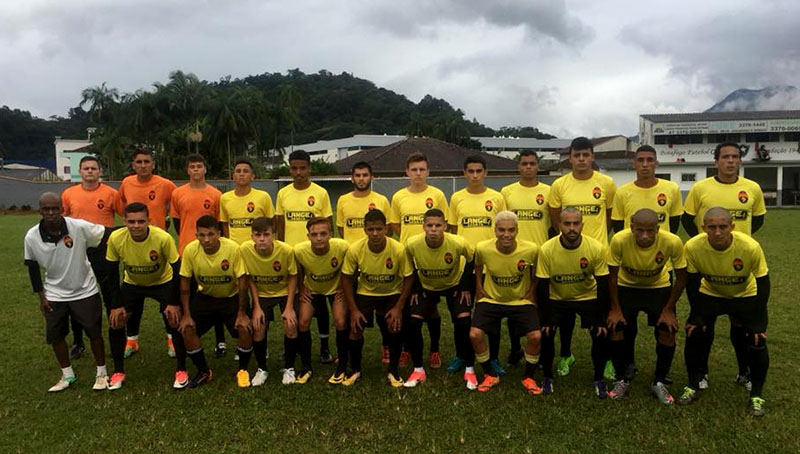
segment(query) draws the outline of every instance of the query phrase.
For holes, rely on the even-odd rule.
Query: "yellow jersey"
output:
[[[704,232],[687,241],[685,250],[689,273],[698,273],[702,275],[700,292],[712,296],[730,299],[753,296],[757,294],[757,284],[755,279],[767,275],[768,269],[763,251],[759,243],[747,234],[734,231],[732,244],[725,251],[718,251],[711,246]]]
[[[349,246],[342,269],[343,274],[352,275],[359,271],[357,291],[358,294],[372,296],[383,296],[401,293],[404,278],[412,275],[413,271],[410,263],[407,259],[404,246],[399,242],[391,238],[386,238],[387,244],[380,253],[374,253],[368,248],[367,237]]]
[[[173,271],[171,265],[177,262],[179,258],[175,244],[171,235],[158,227],[150,225],[146,239],[139,241],[135,241],[127,228],[116,229],[109,237],[107,243],[106,259],[113,262],[122,262],[124,270],[124,282],[132,285],[148,287],[166,283],[173,279]]]
[[[306,221],[315,217],[332,217],[331,205],[327,191],[315,183],[311,182],[309,187],[303,190],[298,190],[291,184],[281,189],[278,193],[276,200],[276,215],[284,216],[284,241],[292,246],[307,239]]]
[[[407,187],[399,190],[392,196],[389,222],[393,224],[399,224],[401,228],[400,241],[402,244],[406,244],[408,239],[413,236],[423,232],[424,215],[429,209],[436,208],[442,211],[446,218],[448,215],[448,206],[446,198],[443,192],[435,187],[428,185],[424,191],[416,193],[411,193]]]
[[[479,242],[495,238],[494,229],[494,218],[498,212],[505,210],[505,200],[499,192],[487,187],[483,193],[473,194],[464,189],[455,192],[451,198],[449,215],[447,217],[451,225],[457,225],[457,234],[467,240],[471,245],[476,246]]]
[[[489,239],[479,242],[476,248],[475,258],[476,266],[482,266],[482,271],[484,275],[483,288],[487,296],[477,301],[488,303],[514,306],[518,305],[533,304],[533,302],[522,298],[530,291],[532,283],[532,275],[535,270],[539,249],[536,244],[522,240],[517,242],[515,250],[507,254],[498,251],[496,245],[496,239]]]
[[[441,291],[449,289],[458,285],[462,275],[465,262],[473,260],[474,248],[462,237],[448,233],[444,233],[444,239],[442,245],[435,249],[427,246],[424,233],[411,237],[406,245],[406,251],[412,264],[416,270],[420,283],[424,289],[434,291]]]
[[[336,214],[336,226],[342,228],[344,233],[343,238],[351,244],[360,239],[366,237],[364,230],[364,217],[367,212],[376,209],[380,210],[388,218],[390,215],[390,205],[386,197],[372,190],[366,197],[356,197],[352,192],[341,196],[337,201]]]
[[[638,187],[634,182],[630,182],[618,188],[614,197],[611,219],[617,221],[624,221],[624,228],[629,229],[631,218],[638,210],[647,208],[656,212],[658,216],[658,222],[662,229],[669,230],[669,217],[681,216],[683,210],[680,189],[676,183],[661,179],[657,179],[657,184],[649,188]]]
[[[238,294],[238,278],[247,273],[239,252],[239,245],[234,241],[227,238],[220,237],[220,247],[216,253],[210,255],[205,253],[198,240],[191,241],[184,249],[184,253],[181,261],[180,276],[188,278],[194,277],[198,283],[198,291],[206,295],[217,298],[226,298]]]
[[[296,262],[303,268],[304,276],[304,284],[312,294],[329,295],[336,293],[339,287],[341,271],[349,245],[348,241],[338,238],[331,238],[329,243],[330,247],[327,253],[320,256],[313,251],[310,241],[305,241],[297,244],[294,249]]]
[[[520,181],[506,186],[501,190],[507,209],[515,213],[518,218],[518,232],[517,239],[532,242],[540,246],[549,239],[548,231],[551,226],[548,205],[550,186],[540,182],[536,186],[530,187],[522,186]]]
[[[259,297],[280,297],[288,295],[288,276],[297,274],[297,268],[292,247],[285,243],[277,240],[273,240],[273,251],[267,256],[261,255],[255,248],[255,244],[251,239],[240,245],[240,254],[245,267],[246,273],[256,285]]]
[[[545,279],[549,279],[550,299],[558,301],[585,301],[597,298],[597,283],[595,277],[608,275],[605,246],[590,236],[583,235],[581,243],[576,249],[567,249],[561,243],[561,235],[547,241],[541,248],[538,258],[536,276]]]
[[[557,179],[550,188],[549,207],[565,209],[572,206],[582,212],[584,225],[583,234],[595,239],[605,246],[608,242],[607,210],[612,208],[616,190],[612,178],[593,170],[592,177],[586,180],[577,180],[571,172]]]
[[[714,177],[709,177],[694,184],[687,196],[684,209],[687,214],[694,216],[698,231],[702,233],[703,217],[708,209],[717,206],[730,210],[734,224],[734,230],[752,236],[752,216],[760,216],[766,213],[765,202],[761,188],[756,182],[740,176],[736,182],[728,184],[720,182]]]
[[[618,286],[648,289],[670,287],[669,269],[681,269],[687,267],[684,251],[683,244],[678,236],[667,231],[659,229],[656,239],[653,245],[645,249],[640,247],[636,243],[634,234],[629,228],[619,232],[613,236],[610,243],[607,261],[608,266],[619,267]]]
[[[272,218],[275,213],[271,199],[268,193],[251,187],[250,192],[243,196],[237,196],[234,189],[223,194],[220,199],[219,220],[228,223],[230,239],[234,240],[236,243],[241,244],[251,239],[251,225],[254,219],[260,217]]]

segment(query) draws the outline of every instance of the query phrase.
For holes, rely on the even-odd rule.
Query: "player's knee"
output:
[[[666,346],[670,346],[670,347],[675,345],[675,333],[668,330],[663,329],[659,329],[657,335],[657,339],[658,343]]]
[[[529,332],[525,335],[527,342],[532,343],[537,343],[541,342],[542,335],[540,330],[537,329]]]
[[[283,325],[285,336],[291,338],[296,338],[297,336],[297,327],[295,326],[289,326],[288,324],[284,323],[284,327]]]
[[[472,327],[469,332],[470,340],[473,342],[478,342],[482,341],[484,337],[484,333],[481,329],[474,327]]]
[[[299,320],[298,323],[298,330],[302,332],[309,331],[310,329],[311,320],[309,319],[307,320]]]

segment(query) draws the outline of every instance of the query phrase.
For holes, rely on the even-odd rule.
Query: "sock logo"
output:
[[[151,250],[149,253],[150,260],[154,262],[158,260],[158,254],[155,250]]]
[[[493,208],[493,204],[491,200],[487,200],[485,203],[485,208],[487,212],[491,212]]]
[[[429,209],[433,208],[433,202],[432,198],[427,198],[425,202],[426,207]]]
[[[156,194],[154,190],[150,190],[148,195],[148,199],[152,201],[153,200],[155,200],[156,196]]]
[[[246,209],[249,213],[251,213],[255,210],[255,206],[253,202],[251,201],[252,202],[248,202]]]
[[[592,191],[592,194],[595,199],[599,199],[601,197],[602,193],[601,189],[598,187],[594,187]]]
[[[538,205],[542,205],[544,202],[544,195],[542,194],[538,194],[536,197],[536,202]]]
[[[586,269],[588,266],[588,259],[585,257],[581,257],[579,262],[581,270],[582,269]]]
[[[313,207],[315,204],[315,197],[313,196],[309,196],[307,200],[307,203],[309,207]]]
[[[739,201],[743,204],[747,203],[749,199],[748,195],[746,191],[742,190],[743,191],[739,191],[737,196]]]
[[[230,265],[228,260],[227,259],[223,259],[221,262],[221,268],[223,271],[227,271],[228,270]]]
[[[63,238],[64,244],[67,248],[72,248],[73,246],[73,239],[68,235]]]
[[[392,269],[393,267],[393,262],[391,258],[387,258],[385,262],[385,265],[387,269]]]
[[[739,258],[735,258],[733,261],[733,267],[735,271],[741,271],[743,268],[743,261]]]
[[[450,264],[452,264],[453,260],[453,256],[452,253],[448,252],[446,252],[444,256],[444,259],[445,263]]]
[[[662,251],[658,251],[655,257],[655,262],[659,265],[660,265],[664,262],[665,258],[665,257]]]
[[[338,266],[339,262],[337,258],[336,257],[332,257],[330,261],[331,266],[334,268],[335,268]]]
[[[273,270],[277,272],[281,271],[282,265],[281,267],[281,262],[276,260],[276,261],[273,262],[272,265]]]
[[[665,206],[667,202],[667,198],[665,194],[663,193],[659,193],[657,197],[657,202],[659,206]]]

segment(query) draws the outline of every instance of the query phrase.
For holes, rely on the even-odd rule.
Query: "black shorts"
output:
[[[581,328],[588,328],[606,325],[606,320],[608,313],[608,308],[596,299],[591,300],[577,301],[568,301],[550,300],[543,308],[542,312],[543,326],[558,327],[562,320],[568,319],[576,314],[580,316],[581,320]]]
[[[418,304],[413,306],[407,305],[410,315],[414,315],[421,316],[426,319],[435,318],[439,317],[438,307],[441,297],[445,298],[448,309],[451,315],[451,320],[455,321],[459,314],[466,312],[471,312],[471,306],[460,303],[460,291],[458,287],[453,287],[449,289],[440,291],[424,290],[418,294]]]
[[[766,305],[760,303],[755,296],[731,299],[716,297],[700,293],[699,301],[693,301],[687,323],[699,326],[714,326],[717,316],[728,314],[732,324],[744,327],[748,332],[755,333],[766,332],[768,323],[768,311]]]
[[[385,318],[387,312],[394,307],[398,300],[400,295],[398,294],[379,296],[375,296],[356,294],[355,299],[356,305],[359,311],[361,311],[366,320],[365,328],[374,327],[374,317]]]
[[[53,344],[66,337],[69,331],[69,318],[71,317],[83,327],[89,339],[96,339],[101,337],[102,333],[102,304],[99,292],[93,295],[79,300],[60,302],[49,301],[54,310],[44,313],[46,324],[46,340],[48,344]]]
[[[314,308],[315,314],[326,309],[328,304],[332,307],[334,303],[335,299],[335,294],[328,295],[316,294],[312,294],[311,304]]]
[[[671,293],[671,287],[644,289],[619,286],[618,297],[621,307],[623,316],[628,323],[635,323],[640,311],[647,313],[648,323],[649,326],[655,326]]]
[[[120,289],[120,302],[127,308],[134,304],[142,304],[146,298],[151,298],[157,301],[160,305],[160,311],[163,311],[167,305],[178,305],[172,282],[170,281],[163,284],[152,286],[139,286],[123,282]]]
[[[490,335],[499,336],[501,333],[501,323],[503,318],[508,318],[509,329],[516,333],[523,335],[540,329],[539,317],[537,308],[533,304],[513,305],[507,305],[484,302],[476,303],[475,310],[472,321],[472,326],[480,329]]]
[[[238,333],[235,327],[236,320],[238,313],[238,295],[226,298],[217,298],[198,292],[191,301],[190,307],[191,315],[195,322],[198,337],[200,337],[219,322],[223,323],[233,338],[238,338]]]

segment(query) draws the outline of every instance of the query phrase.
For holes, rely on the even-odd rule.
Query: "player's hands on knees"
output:
[[[765,332],[761,332],[759,333],[755,333],[753,334],[754,338],[754,345],[758,346],[760,344],[767,338],[767,333]]]
[[[598,326],[597,328],[596,326],[596,331],[597,337],[600,337],[607,336],[608,332],[608,328],[607,328],[603,326]]]
[[[612,330],[616,330],[619,324],[625,325],[627,323],[621,311],[619,310],[613,310],[609,312],[607,319],[607,324],[608,328]]]
[[[252,315],[252,324],[254,331],[258,331],[266,324],[265,318],[265,314],[263,310],[259,307],[254,307]]]
[[[391,309],[386,313],[385,317],[390,331],[394,333],[400,332],[402,325],[402,311],[397,307]]]
[[[698,327],[698,325],[695,325],[687,323],[685,326],[686,334],[687,332],[687,337],[691,336]]]
[[[120,308],[111,309],[108,316],[109,320],[109,324],[112,329],[120,329],[124,327],[126,322],[127,317],[127,313],[125,307],[118,307]]]
[[[656,325],[659,326],[664,325],[669,332],[673,333],[678,331],[679,327],[677,319],[674,312],[670,311],[663,311],[660,315]]]
[[[163,312],[171,328],[178,328],[181,320],[181,311],[179,307],[174,305],[167,305]]]
[[[288,328],[296,328],[297,324],[297,320],[295,310],[288,305],[282,314],[282,319]]]
[[[195,323],[191,316],[185,313],[181,320],[178,329],[182,335],[186,335],[186,331],[194,330],[196,327]]]
[[[409,304],[411,306],[415,306],[419,304],[419,294],[415,293],[412,293],[410,297]]]
[[[351,330],[355,332],[362,332],[367,321],[365,317],[361,311],[356,309],[356,310],[351,312],[350,316],[350,320]]]
[[[306,287],[302,287],[299,293],[299,298],[301,303],[311,304],[312,302],[312,298],[310,290]]]
[[[472,306],[472,302],[471,295],[469,291],[461,291],[460,294],[460,303],[466,305],[464,306],[470,307]]]
[[[235,329],[238,331],[246,331],[251,334],[253,333],[253,326],[249,317],[247,317],[246,313],[242,311],[239,311],[235,323]]]

